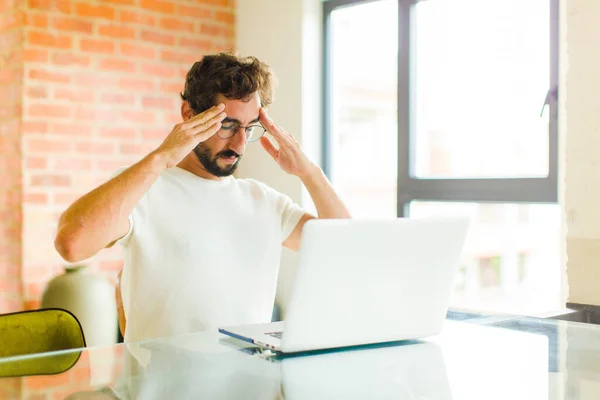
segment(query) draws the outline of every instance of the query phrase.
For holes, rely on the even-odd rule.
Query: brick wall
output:
[[[19,18],[18,0],[0,0],[0,278],[0,311],[20,309],[22,305],[21,286],[21,266],[22,262],[20,241],[21,229],[21,207],[22,201],[20,135],[23,76],[22,41],[23,35]]]
[[[180,118],[178,93],[182,89],[184,76],[191,64],[204,54],[232,48],[234,44],[234,0],[106,0],[102,1],[64,0],[0,0],[16,3],[14,7],[21,7],[20,29],[13,28],[22,38],[13,39],[12,48],[22,49],[23,61],[13,74],[23,74],[22,88],[12,86],[17,104],[3,105],[1,113],[14,113],[14,119],[2,118],[2,162],[15,166],[7,182],[3,173],[0,206],[8,206],[10,219],[2,218],[0,230],[11,251],[0,254],[0,268],[10,268],[10,273],[0,280],[1,285],[14,285],[10,299],[21,292],[25,309],[37,308],[44,285],[52,276],[61,272],[64,263],[54,249],[53,242],[58,216],[76,198],[104,181],[120,166],[129,165],[157,146]],[[84,263],[113,277],[122,264],[120,250],[116,248],[104,252]],[[19,302],[1,304],[1,313],[21,307]],[[7,68],[0,73],[0,83],[5,91],[5,81],[14,81],[5,76]],[[21,248],[16,245],[20,229],[23,240]],[[17,149],[22,142],[22,160]],[[19,217],[22,206],[22,227]],[[17,108],[22,102],[22,114]],[[5,143],[4,137],[13,138]],[[5,135],[6,128],[12,135]]]

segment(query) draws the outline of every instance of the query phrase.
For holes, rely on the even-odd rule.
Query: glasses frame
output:
[[[244,128],[244,133],[246,138],[246,142],[255,142],[259,140],[265,134],[267,130],[258,122],[256,122],[246,126],[241,125],[235,122],[229,122],[233,126],[229,129],[222,128],[217,132],[217,136],[221,139],[226,140],[231,138],[239,132],[240,128]],[[251,129],[262,129],[262,133],[255,139],[249,141],[249,136],[248,131]],[[230,136],[224,137],[222,136],[221,132],[226,132]]]

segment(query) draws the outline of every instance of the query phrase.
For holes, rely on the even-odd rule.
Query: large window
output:
[[[452,306],[529,314],[562,307],[559,229],[560,209],[557,203],[557,0],[329,0],[324,3],[325,44],[324,121],[324,169],[356,217],[459,215],[470,217],[471,225],[462,263],[453,291]]]

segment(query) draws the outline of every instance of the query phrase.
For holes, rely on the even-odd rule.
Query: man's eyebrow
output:
[[[224,123],[235,123],[239,125],[241,125],[241,121],[238,120],[233,118],[226,117],[226,118],[221,121]],[[258,122],[260,119],[260,115],[253,120],[248,123],[251,124]]]
[[[223,123],[235,123],[239,125],[241,125],[241,122],[239,120],[232,118],[227,117],[222,120]]]

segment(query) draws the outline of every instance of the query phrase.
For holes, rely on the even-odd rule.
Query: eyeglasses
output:
[[[228,139],[232,137],[239,132],[240,128],[244,129],[246,140],[248,142],[254,142],[260,139],[264,134],[266,130],[261,124],[257,123],[247,126],[243,126],[235,122],[231,122],[223,121],[221,129],[216,133],[222,139]]]

